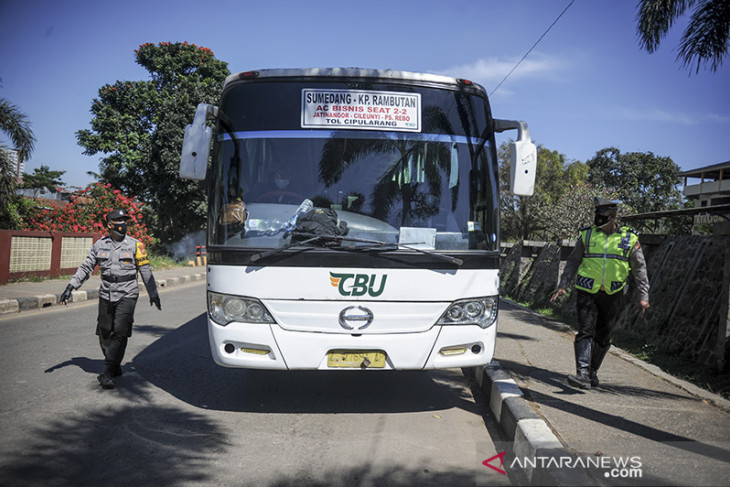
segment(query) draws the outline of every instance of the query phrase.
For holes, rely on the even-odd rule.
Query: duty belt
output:
[[[122,276],[118,276],[114,275],[108,276],[102,275],[102,280],[109,282],[116,283],[121,282],[125,282],[129,281],[136,280],[137,277],[135,272],[135,274]]]

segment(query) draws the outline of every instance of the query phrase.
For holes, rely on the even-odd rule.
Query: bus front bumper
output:
[[[232,323],[223,327],[208,319],[209,339],[213,358],[217,364],[226,367],[260,369],[297,370],[361,370],[413,370],[453,368],[485,365],[491,361],[494,350],[496,334],[496,323],[485,330],[476,325],[446,326],[435,326],[426,332],[408,333],[351,335],[344,333],[320,333],[283,330],[279,325]],[[357,357],[384,358],[384,360],[364,360],[356,365],[333,363],[332,353]]]

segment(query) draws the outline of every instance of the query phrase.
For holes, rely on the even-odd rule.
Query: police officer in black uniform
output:
[[[133,316],[139,294],[137,272],[140,273],[150,299],[150,305],[154,305],[161,311],[161,305],[155,281],[151,271],[144,244],[127,235],[127,221],[130,217],[124,209],[110,211],[106,216],[107,226],[111,234],[97,241],[91,248],[87,257],[75,274],[61,296],[60,302],[64,304],[71,298],[72,291],[78,289],[91,275],[97,264],[100,268],[101,280],[97,325],[96,330],[104,356],[105,371],[97,377],[102,388],[110,389],[115,387],[114,378],[122,375],[121,363],[126,349],[128,338],[132,335]]]
[[[581,234],[573,251],[568,258],[557,290],[551,298],[551,303],[566,293],[566,287],[577,271],[576,285],[577,298],[578,332],[575,337],[574,348],[576,363],[576,375],[568,375],[568,384],[583,389],[599,386],[597,372],[611,345],[610,335],[623,302],[623,293],[629,275],[633,275],[638,291],[639,305],[642,315],[649,307],[649,285],[645,261],[637,235],[632,229],[617,225],[618,206],[620,202],[597,197],[594,201],[595,210],[594,225],[581,229]]]

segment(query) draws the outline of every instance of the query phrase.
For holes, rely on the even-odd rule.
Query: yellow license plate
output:
[[[351,368],[384,368],[386,356],[385,352],[375,351],[352,351],[347,350],[343,351],[330,351],[328,354],[328,367]]]

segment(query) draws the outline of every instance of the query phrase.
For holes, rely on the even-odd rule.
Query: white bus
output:
[[[228,367],[293,370],[310,369],[413,370],[479,366],[491,362],[496,338],[499,285],[499,188],[494,133],[516,128],[519,137],[512,145],[512,192],[532,194],[537,154],[524,122],[493,119],[485,89],[471,81],[442,76],[387,70],[351,69],[273,69],[238,73],[226,78],[219,106],[199,105],[192,124],[186,128],[180,171],[181,177],[205,180],[208,188],[207,278],[208,326],[212,356],[217,364]]]

